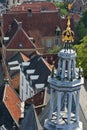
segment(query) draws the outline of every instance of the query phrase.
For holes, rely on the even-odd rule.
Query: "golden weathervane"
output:
[[[62,41],[66,43],[69,43],[74,42],[74,32],[71,30],[70,25],[70,16],[68,16],[67,26],[66,31],[65,29],[62,33]]]

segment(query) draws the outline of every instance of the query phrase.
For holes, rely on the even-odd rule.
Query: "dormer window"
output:
[[[22,48],[22,43],[19,43],[19,47]]]
[[[41,9],[42,11],[46,11],[48,9],[46,7],[42,7]]]
[[[30,7],[28,10],[28,16],[32,16],[32,9]]]

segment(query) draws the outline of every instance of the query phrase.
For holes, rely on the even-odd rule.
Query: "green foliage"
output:
[[[54,1],[54,3],[56,7],[65,8],[64,4],[65,3],[61,2],[62,3]]]
[[[81,19],[81,20],[86,28],[87,26],[87,11],[86,9],[83,13],[83,15]]]
[[[82,69],[83,67],[83,73],[85,78],[87,78],[87,36],[86,36],[79,42],[81,42],[80,45],[75,45],[74,48],[76,49],[77,53],[77,65],[78,67],[80,61],[81,65]]]
[[[76,28],[79,40],[80,40],[85,36],[87,35],[87,10],[85,11],[84,11],[80,20],[78,23]]]
[[[55,6],[59,8],[60,8],[60,12],[62,16],[66,16],[68,13],[67,8],[66,10],[66,6],[64,2],[56,2],[54,1]]]
[[[61,9],[61,14],[64,16],[66,16],[68,13],[66,9]]]
[[[48,50],[48,53],[51,54],[55,54],[59,52],[60,48],[59,46],[55,46],[52,50]]]

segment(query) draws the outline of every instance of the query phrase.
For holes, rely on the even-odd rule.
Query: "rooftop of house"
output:
[[[11,64],[12,62],[17,61],[18,61],[17,64],[21,64],[20,63],[29,61],[28,55],[27,57],[23,52],[17,52],[17,53],[12,56],[12,57],[7,60],[7,64],[9,65],[13,65],[11,66],[15,65],[15,63]]]
[[[4,34],[6,34],[7,30],[8,30],[9,26],[14,19],[14,17],[17,21],[21,21],[22,22],[22,26],[26,33],[30,36],[34,38],[36,33],[35,33],[36,31],[38,36],[40,34],[39,38],[41,36],[45,37],[46,36],[53,36],[57,34],[55,32],[57,27],[60,26],[61,29],[65,29],[66,27],[66,23],[67,19],[63,18],[61,18],[58,16],[58,12],[57,11],[55,12],[31,12],[32,14],[30,17],[28,12],[18,13],[9,13],[3,14],[3,21],[7,21],[6,23],[4,22],[2,23],[4,24],[3,27]]]
[[[3,128],[7,130],[11,130],[13,129],[18,130],[19,125],[21,129],[21,130],[28,129],[26,130],[30,129],[29,130],[32,128],[32,130],[42,130],[42,127],[38,119],[37,115],[35,111],[35,107],[32,105],[28,103],[28,104],[24,106],[24,109],[25,113],[23,118],[21,118],[20,105],[22,103],[18,96],[14,90],[15,89],[11,88],[12,87],[8,85],[4,85],[0,87],[0,128]]]
[[[47,91],[46,90],[48,89],[42,89],[41,91],[36,94],[32,97],[26,100],[25,103],[29,104],[31,104],[29,103],[34,104],[37,114],[40,114],[42,110],[43,106],[44,108],[46,104],[46,95]]]
[[[5,90],[5,86],[4,83],[1,87],[0,85],[0,126],[4,125],[4,127],[8,130],[12,130],[13,128],[14,123],[15,125],[14,121],[9,112],[7,108],[3,102],[3,95]],[[16,125],[15,124],[16,129],[17,130],[18,130]]]
[[[9,49],[35,49],[35,44],[34,46],[33,42],[30,41],[32,40],[30,40],[28,35],[26,33],[22,27],[22,23],[17,21],[18,20],[13,20],[12,24],[10,25],[9,29],[6,34],[4,38],[4,45]],[[7,40],[5,39],[8,38]]]
[[[22,3],[22,4],[14,7],[9,11],[12,12],[23,12],[27,11],[32,10],[32,12],[39,12],[44,11],[48,11],[52,10],[50,11],[55,10],[56,12],[57,9],[55,5],[51,2],[48,2],[45,1],[41,2],[32,2],[25,4],[27,3]]]
[[[19,126],[19,122],[18,124],[19,119],[21,116],[21,101],[16,92],[12,87],[7,84],[5,87],[3,98],[3,103],[4,103],[6,107],[13,119],[17,126]]]
[[[18,90],[19,89],[20,77],[20,65],[22,62],[26,62],[30,60],[29,59],[24,53],[20,52],[17,53],[7,60],[7,64],[9,73],[11,78],[11,82],[13,87]]]
[[[7,63],[6,63],[8,68],[8,71],[10,75],[13,80],[16,75],[19,75],[19,72],[20,72],[20,65],[22,62],[26,62],[29,61],[29,58],[24,53],[21,52],[18,52],[10,58],[11,58],[7,59]],[[18,76],[17,76],[18,77]],[[19,78],[18,79],[19,79]],[[15,80],[16,80],[16,79]]]
[[[48,83],[47,82],[48,75],[50,75],[52,68],[52,66],[48,63],[47,62],[47,61],[42,58],[43,57],[36,55],[38,56],[36,56],[31,59],[30,58],[29,64],[30,62],[29,66],[25,67],[22,67],[22,70],[25,75],[27,74],[27,70],[31,70],[34,69],[35,70],[33,74],[32,75],[28,75],[27,78],[28,79],[29,77],[32,81],[32,87],[35,87],[35,84],[40,84],[44,83],[44,86],[47,86]],[[35,79],[37,80],[34,80]]]
[[[39,121],[36,113],[33,105],[29,105],[31,106],[29,107],[24,119],[22,122],[22,125],[20,127],[21,130],[32,130],[30,129],[35,130],[43,130],[43,129]]]

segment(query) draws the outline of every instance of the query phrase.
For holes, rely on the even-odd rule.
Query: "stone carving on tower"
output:
[[[79,98],[81,85],[84,84],[84,79],[81,74],[82,69],[81,68],[76,68],[76,53],[71,47],[71,43],[74,42],[74,32],[71,30],[70,25],[70,17],[68,17],[67,24],[67,28],[62,33],[62,40],[64,43],[64,47],[58,54],[58,67],[55,75],[54,70],[54,64],[53,67],[51,76],[48,77],[48,81],[50,85],[50,102],[49,117],[45,120],[44,127],[48,130],[82,130],[82,124],[79,120]]]

